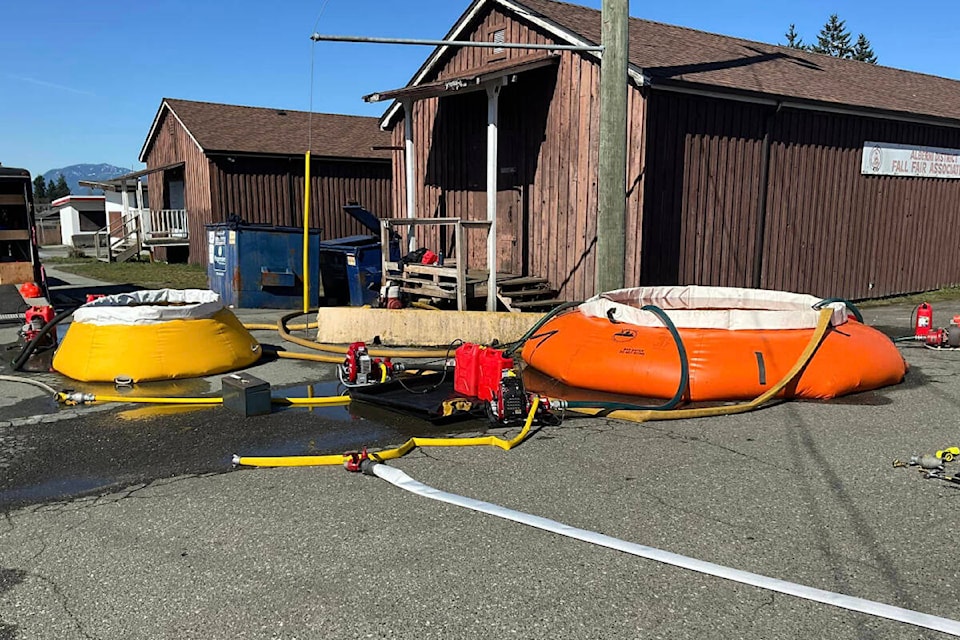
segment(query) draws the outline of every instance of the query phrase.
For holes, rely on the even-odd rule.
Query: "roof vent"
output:
[[[287,115],[287,112],[283,110],[277,110],[277,115],[283,116]]]

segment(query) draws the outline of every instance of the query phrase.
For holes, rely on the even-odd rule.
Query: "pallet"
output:
[[[552,299],[533,300],[514,303],[512,305],[513,307],[522,311],[543,311],[552,309],[564,303],[564,300],[554,298]]]

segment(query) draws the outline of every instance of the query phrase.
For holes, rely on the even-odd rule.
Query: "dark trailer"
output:
[[[0,167],[0,321],[20,320],[28,302],[21,296],[17,286],[26,283],[36,283],[43,291],[45,285],[36,242],[33,193],[30,174],[26,169]]]

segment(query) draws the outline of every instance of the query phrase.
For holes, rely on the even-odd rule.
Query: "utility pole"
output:
[[[628,14],[628,0],[602,0],[602,43],[604,48],[601,60],[598,186],[598,206],[596,258],[596,293],[624,288],[625,252],[627,117]]]

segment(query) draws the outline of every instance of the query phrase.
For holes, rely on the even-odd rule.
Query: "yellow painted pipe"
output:
[[[533,420],[539,405],[539,398],[535,397],[522,430],[514,438],[507,440],[494,436],[486,436],[466,438],[434,438],[412,437],[399,447],[370,453],[372,459],[379,461],[399,458],[418,447],[490,446],[496,446],[504,450],[509,450],[525,440],[530,432]],[[302,456],[275,456],[271,457],[241,456],[235,457],[235,463],[246,466],[269,467],[322,466],[342,465],[352,457],[347,454],[330,454],[328,455]]]
[[[310,151],[308,150],[305,155],[304,207],[303,212],[303,298],[302,302],[303,308],[303,313],[307,313],[309,309],[309,285],[310,281],[309,266],[309,234],[310,200],[311,185],[310,174]]]
[[[662,411],[650,410],[641,411],[617,410],[607,413],[602,409],[576,408],[569,411],[595,416],[603,413],[603,417],[635,422],[712,417],[744,413],[755,409],[772,399],[800,373],[815,353],[831,325],[832,310],[824,307],[820,312],[817,326],[809,342],[793,366],[779,382],[759,396],[745,403],[730,405]]]

